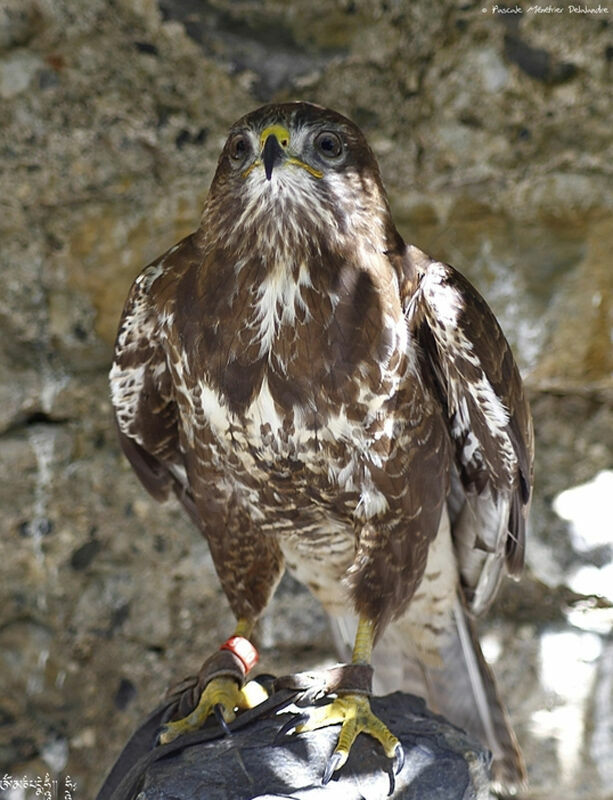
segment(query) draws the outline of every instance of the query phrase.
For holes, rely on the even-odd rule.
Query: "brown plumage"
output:
[[[395,228],[375,158],[358,127],[339,114],[304,102],[262,107],[235,123],[220,158],[198,229],[146,268],[131,287],[118,334],[111,383],[121,445],[143,484],[160,501],[174,491],[208,541],[221,583],[236,617],[254,621],[265,608],[285,565],[319,597],[334,619],[340,647],[351,631],[350,613],[373,621],[381,647],[391,641],[405,686],[421,689],[439,711],[473,732],[494,750],[498,778],[509,786],[523,780],[521,759],[467,614],[487,609],[505,572],[518,576],[523,564],[526,515],[532,486],[532,422],[512,353],[491,311],[475,289],[454,269],[405,244]]]

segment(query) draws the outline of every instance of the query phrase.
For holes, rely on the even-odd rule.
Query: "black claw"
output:
[[[328,761],[322,778],[322,785],[327,785],[331,779],[333,774],[340,763],[342,759],[342,753],[334,752]]]
[[[387,796],[389,797],[393,796],[394,792],[395,792],[396,784],[394,772],[392,771],[393,772],[389,773],[389,777],[390,787]]]
[[[226,736],[230,736],[232,732],[229,727],[223,716],[222,707],[219,703],[214,706],[214,712],[218,723]]]
[[[405,762],[405,753],[402,746],[399,742],[395,749],[394,753],[393,770],[396,775],[399,774],[403,767]]]
[[[309,716],[306,712],[301,714],[293,715],[280,729],[276,735],[273,743],[276,745],[280,743],[287,733],[301,724],[308,722]]]

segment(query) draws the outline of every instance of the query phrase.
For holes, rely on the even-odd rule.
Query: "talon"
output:
[[[388,797],[392,797],[395,791],[396,785],[396,780],[394,772],[392,771],[389,776],[389,781],[390,785],[389,790],[387,794]]]
[[[226,736],[231,736],[231,731],[223,715],[223,708],[221,703],[217,703],[214,707],[214,713],[218,723],[224,732]]]
[[[342,766],[346,759],[346,755],[340,752],[334,752],[328,761],[322,778],[322,785],[327,785],[331,779],[334,772]]]
[[[400,742],[396,746],[394,753],[393,762],[393,768],[394,774],[398,775],[401,771],[404,765],[405,761],[405,753],[403,748]]]
[[[296,726],[296,732],[300,733],[335,724],[342,723],[335,752],[325,771],[324,778],[330,779],[333,772],[343,766],[347,759],[355,740],[360,733],[366,733],[379,741],[388,757],[394,759],[394,767],[399,772],[404,762],[404,754],[399,741],[389,730],[385,724],[373,713],[367,695],[345,694],[339,696],[328,705],[315,709],[311,712],[307,721]]]
[[[285,722],[276,735],[274,739],[274,743],[275,745],[279,744],[287,733],[292,729],[296,729],[301,725],[307,722],[309,718],[309,713],[303,713],[301,714],[293,715],[289,720]]]
[[[253,708],[268,697],[264,689],[256,681],[251,681],[241,688],[234,678],[219,677],[210,681],[206,686],[195,709],[184,718],[166,723],[158,738],[158,744],[167,744],[185,733],[199,729],[211,715],[215,716],[226,736],[231,733],[227,724],[235,719],[235,709],[244,709]]]

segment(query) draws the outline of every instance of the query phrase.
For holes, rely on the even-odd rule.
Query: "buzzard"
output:
[[[473,734],[493,751],[495,779],[508,787],[524,781],[521,754],[478,643],[471,618],[488,608],[505,573],[518,577],[524,562],[525,525],[532,484],[533,438],[530,413],[510,347],[486,302],[460,273],[403,241],[395,226],[375,158],[359,128],[341,114],[306,102],[267,105],[241,118],[231,129],[206,199],[200,227],[144,269],[131,288],[120,323],[110,381],[121,446],[145,488],[159,501],[175,493],[207,540],[221,584],[237,620],[236,632],[223,647],[232,664],[215,663],[196,710],[184,719],[169,723],[161,738],[167,741],[201,724],[214,710],[227,721],[248,701],[241,683],[258,656],[248,638],[286,568],[316,595],[330,615],[341,654],[353,639],[352,664],[373,664],[377,688],[406,688],[425,696],[433,708]],[[349,685],[296,730],[342,722],[338,744],[324,778],[344,764],[356,735],[365,731],[379,740],[388,756],[401,760],[399,740],[370,710],[367,690]]]

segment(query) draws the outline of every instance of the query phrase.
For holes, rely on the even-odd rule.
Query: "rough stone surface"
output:
[[[0,722],[0,775],[67,777],[78,782],[77,798],[91,796],[135,723],[156,703],[167,685],[195,668],[234,625],[205,546],[174,504],[161,508],[146,496],[120,454],[115,440],[106,381],[115,327],[130,282],[142,266],[195,227],[226,129],[237,117],[265,101],[301,98],[333,106],[360,123],[377,153],[399,227],[406,238],[464,271],[494,307],[515,349],[531,391],[537,439],[537,481],[526,577],[519,586],[509,584],[482,629],[526,756],[533,794],[591,800],[610,795],[613,745],[610,635],[613,576],[610,516],[602,504],[583,534],[560,510],[559,493],[607,476],[613,467],[613,269],[610,19],[602,13],[498,13],[491,2],[369,0],[0,0]],[[311,596],[286,578],[259,629],[262,667],[281,674],[334,661],[326,620]],[[582,500],[576,513],[594,512],[598,504]]]

